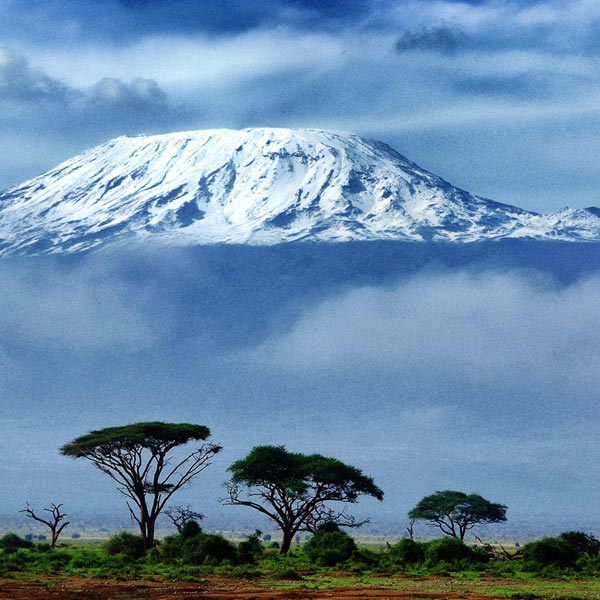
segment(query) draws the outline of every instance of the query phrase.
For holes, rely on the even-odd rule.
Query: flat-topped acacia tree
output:
[[[178,456],[172,451],[193,441],[205,441],[210,435],[210,429],[203,425],[182,423],[142,422],[123,426],[112,427],[90,432],[61,447],[60,452],[66,456],[86,459],[117,483],[117,488],[127,499],[127,506],[133,519],[138,523],[145,546],[148,550],[154,545],[155,527],[156,520],[170,498],[210,464],[211,459],[221,450],[221,446],[214,444],[201,444],[192,451]]]
[[[222,500],[224,504],[250,507],[271,518],[282,529],[283,539],[280,552],[284,554],[288,552],[295,534],[301,531],[315,532],[320,524],[328,522],[347,527],[355,527],[365,524],[344,513],[345,509],[337,510],[328,503],[355,503],[360,495],[370,495],[382,501],[383,494],[370,477],[366,476],[358,469],[336,459],[315,454],[309,455],[289,452],[282,446],[257,446],[245,458],[237,461],[228,468],[233,477],[227,485],[228,497]]]
[[[463,541],[467,531],[479,524],[506,522],[506,516],[507,506],[491,502],[476,493],[468,495],[462,491],[446,490],[437,492],[422,499],[408,514],[410,519],[429,521],[441,530],[444,534],[454,537]]]

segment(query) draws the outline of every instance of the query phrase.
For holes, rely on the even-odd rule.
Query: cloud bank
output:
[[[540,510],[559,516],[566,510],[578,518],[597,517],[596,491],[590,473],[598,461],[596,396],[600,385],[600,334],[596,317],[600,278],[593,273],[565,284],[546,274],[516,268],[475,266],[455,270],[439,267],[405,272],[396,264],[396,274],[377,283],[364,283],[372,271],[358,266],[337,278],[320,271],[330,260],[290,258],[297,268],[284,272],[265,250],[254,257],[238,253],[234,266],[232,255],[186,252],[145,257],[108,254],[84,259],[5,263],[0,274],[4,295],[0,312],[0,390],[4,398],[3,449],[4,506],[18,510],[21,499],[44,502],[46,493],[58,497],[83,485],[97,494],[74,511],[119,504],[111,487],[92,471],[58,456],[57,447],[89,429],[141,420],[164,419],[206,423],[225,449],[221,464],[205,474],[202,504],[226,520],[215,502],[228,465],[258,443],[281,443],[299,451],[317,451],[342,458],[371,473],[387,493],[382,507],[364,507],[377,520],[397,523],[421,496],[446,487],[478,492],[510,505],[512,518],[533,518]]]
[[[329,300],[301,319],[292,330],[276,341],[270,341],[252,352],[253,357],[261,363],[295,373],[335,373],[388,382],[391,394],[389,402],[400,406],[441,402],[470,410],[486,419],[492,410],[505,427],[520,416],[537,417],[526,421],[532,427],[563,414],[567,404],[575,421],[593,404],[593,391],[600,383],[600,326],[595,318],[597,297],[600,292],[600,279],[594,277],[571,287],[559,287],[544,278],[538,280],[512,273],[488,273],[477,275],[464,273],[420,276],[403,283],[394,289],[361,288],[335,300]]]

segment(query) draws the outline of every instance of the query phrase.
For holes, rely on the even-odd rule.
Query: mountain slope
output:
[[[108,242],[133,237],[180,245],[224,243],[272,244],[297,240],[334,241],[391,239],[407,241],[441,241],[464,242],[507,237],[530,237],[539,239],[600,240],[600,213],[599,209],[566,210],[550,215],[541,215],[472,195],[425,171],[384,144],[345,134],[313,130],[252,129],[244,130],[211,130],[152,136],[120,137],[86,152],[33,179],[0,194],[0,253],[46,253],[83,251]]]

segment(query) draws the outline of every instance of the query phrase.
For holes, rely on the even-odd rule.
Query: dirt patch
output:
[[[0,581],[0,600],[181,600],[192,599],[215,600],[299,600],[326,599],[355,600],[434,599],[492,600],[505,597],[465,591],[450,591],[440,592],[393,590],[375,587],[334,588],[325,590],[303,589],[275,590],[266,588],[264,583],[260,585],[244,580],[210,577],[200,583],[142,582],[124,582],[75,578],[68,578],[57,580],[48,579],[37,581]]]

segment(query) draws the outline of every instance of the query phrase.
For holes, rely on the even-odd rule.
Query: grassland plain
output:
[[[5,600],[93,600],[136,599],[173,600],[186,597],[219,600],[231,599],[236,600],[331,599],[352,600],[356,599],[383,600],[398,598],[416,599],[525,600],[583,600],[600,598],[600,582],[590,579],[539,579],[535,580],[489,577],[471,578],[463,575],[411,577],[404,575],[387,576],[383,575],[356,576],[339,572],[325,574],[301,576],[298,581],[284,581],[269,577],[254,579],[213,575],[202,576],[195,581],[176,581],[160,576],[130,580],[59,575],[27,576],[0,579],[0,599]]]
[[[533,571],[519,561],[488,561],[476,567],[457,568],[457,564],[443,562],[436,565],[402,565],[390,560],[390,550],[385,548],[361,547],[353,558],[333,566],[320,565],[310,561],[302,548],[295,549],[287,556],[281,556],[273,549],[264,549],[259,558],[251,563],[191,564],[178,560],[164,561],[155,549],[137,559],[123,553],[109,554],[97,544],[78,543],[49,550],[44,543],[0,554],[0,600],[39,600],[43,599],[78,600],[153,599],[170,600],[182,598],[265,600],[329,598],[378,600],[405,598],[539,600],[567,600],[600,599],[600,580],[594,569],[583,571],[571,568],[557,568]]]

